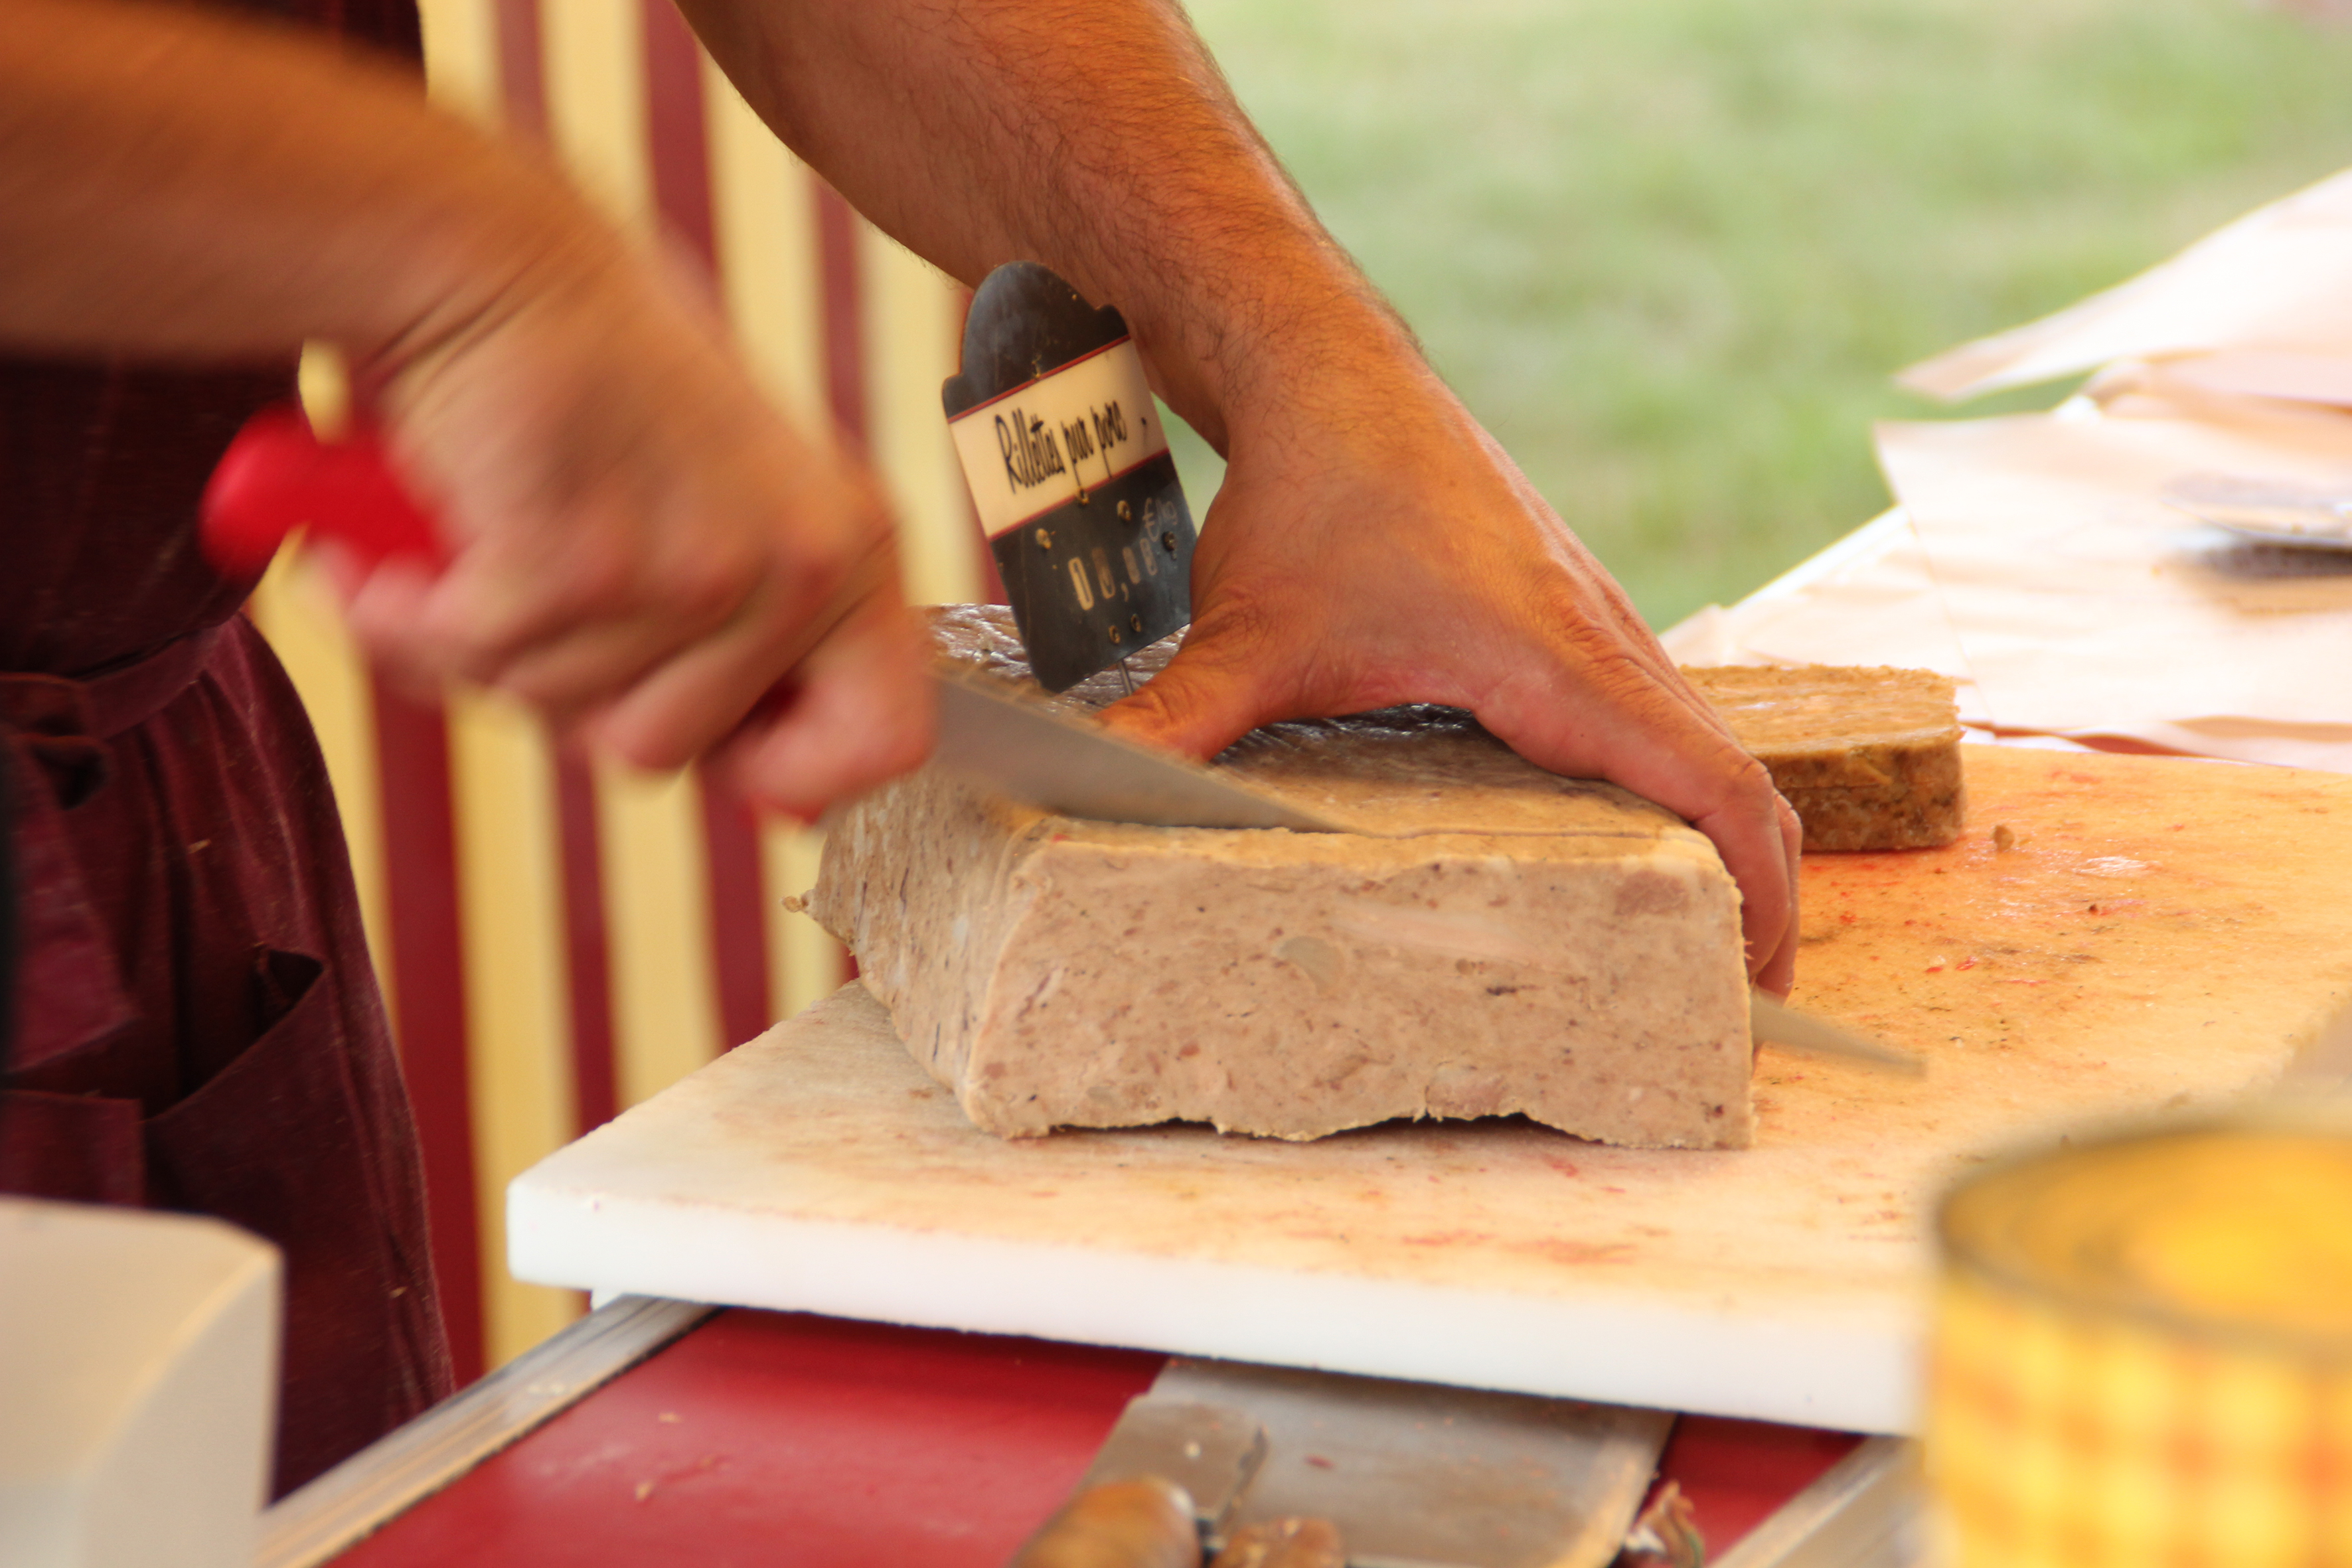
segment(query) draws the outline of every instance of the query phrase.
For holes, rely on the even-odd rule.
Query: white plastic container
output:
[[[114,1208],[0,1198],[0,1563],[15,1568],[250,1568],[267,1486],[276,1405],[281,1271],[276,1248],[217,1220]]]

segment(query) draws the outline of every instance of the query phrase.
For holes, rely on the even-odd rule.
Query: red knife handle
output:
[[[437,570],[447,558],[431,517],[397,478],[376,430],[363,427],[343,440],[322,444],[297,406],[278,404],[250,417],[221,459],[202,496],[199,542],[209,560],[231,575],[258,573],[289,532],[300,525],[342,542],[372,565],[396,558],[412,558]]]
[[[298,406],[285,403],[266,408],[249,418],[220,459],[200,501],[199,542],[205,555],[220,570],[234,576],[257,575],[290,532],[299,527],[342,542],[371,566],[397,558],[412,559],[437,572],[449,559],[433,518],[401,481],[376,430],[365,426],[336,443],[320,443]],[[788,677],[764,696],[756,713],[777,711],[793,700],[796,687]]]

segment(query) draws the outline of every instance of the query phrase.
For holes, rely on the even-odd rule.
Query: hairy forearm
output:
[[[309,337],[338,342],[364,357],[463,327],[534,268],[572,264],[606,240],[557,180],[456,120],[428,109],[414,75],[289,30],[119,0],[0,0],[0,341],[21,350],[209,359],[278,354]]]
[[[1404,343],[1404,331],[1319,224],[1246,119],[1178,6],[1166,0],[887,0],[847,5],[804,0],[680,0],[713,53],[771,126],[883,228],[966,282],[1011,258],[1040,259],[1129,317],[1172,404],[1222,447],[1225,416],[1294,390],[1269,383],[1313,373],[1319,345],[1353,352],[1370,341]]]

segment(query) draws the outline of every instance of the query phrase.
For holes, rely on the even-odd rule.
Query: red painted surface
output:
[[[442,709],[411,701],[377,676],[373,691],[380,778],[391,963],[387,979],[402,1065],[417,1122],[425,1180],[433,1258],[457,1379],[461,1385],[482,1375],[484,1356],[463,963],[446,727]]]
[[[517,1563],[576,1568],[656,1563],[713,1568],[788,1563],[798,1568],[996,1568],[1075,1485],[1128,1400],[1147,1388],[1162,1363],[1157,1354],[737,1310],[721,1314],[342,1555],[337,1568],[457,1568]],[[1857,1444],[1852,1435],[1711,1417],[1683,1417],[1660,1466],[1694,1501],[1711,1556],[1718,1556]]]
[[[1679,1419],[1660,1463],[1661,1479],[1675,1480],[1693,1504],[1710,1559],[1717,1557],[1858,1445],[1857,1435],[1719,1417],[1686,1415]]]
[[[1129,1399],[1147,1387],[1162,1362],[1157,1355],[998,1337],[908,1330],[796,1315],[731,1310],[715,1319],[337,1559],[340,1568],[463,1568],[487,1564],[581,1568],[659,1563],[709,1568],[790,1563],[798,1568],[994,1568],[1066,1497]]]

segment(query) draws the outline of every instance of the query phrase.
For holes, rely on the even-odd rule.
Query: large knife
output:
[[[1760,989],[1750,989],[1750,1022],[1752,1037],[1759,1043],[1768,1042],[1792,1052],[1844,1061],[1875,1070],[1907,1077],[1925,1077],[1927,1068],[1924,1059],[1790,1005]]]
[[[1053,710],[980,675],[942,668],[938,671],[940,729],[936,760],[940,765],[1050,810],[1074,816],[1158,826],[1345,831],[1344,826],[1218,772],[1123,740],[1086,718]],[[448,553],[430,514],[400,480],[374,432],[363,428],[339,441],[320,442],[299,410],[282,405],[255,415],[226,451],[204,495],[202,540],[207,554],[226,571],[257,572],[291,531],[305,525],[333,537],[372,563],[404,557],[437,569]]]
[[[1349,826],[1252,786],[1231,774],[1127,741],[1088,718],[1048,708],[985,676],[942,667],[936,669],[940,703],[936,764],[1057,815],[1166,826],[1350,831]]]
[[[1213,1553],[1240,1534],[1295,1519],[1322,1520],[1330,1544],[1342,1538],[1349,1568],[1597,1568],[1617,1558],[1674,1421],[1668,1412],[1322,1372],[1179,1357],[1166,1363],[1149,1392],[1130,1401],[1078,1485],[1078,1507],[1099,1489],[1149,1478],[1171,1487],[1192,1505],[1196,1535]],[[1055,1556],[1041,1549],[1063,1528],[1045,1531],[1009,1568],[1123,1561],[1107,1556]]]

